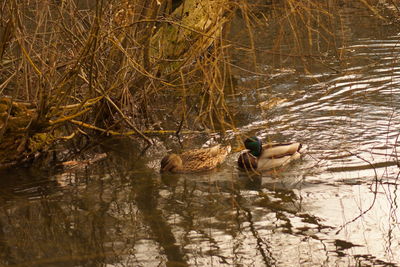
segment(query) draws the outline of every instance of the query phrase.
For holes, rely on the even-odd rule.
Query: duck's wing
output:
[[[296,151],[296,152],[290,155],[287,155],[275,158],[269,158],[259,159],[258,161],[258,165],[257,170],[259,171],[263,171],[281,167],[291,162],[292,161],[299,159],[301,157],[301,153],[300,153]]]
[[[223,162],[226,158],[230,150],[230,146],[224,146],[218,145],[213,147],[194,150],[185,152],[181,154],[181,156],[183,163],[183,168],[194,171],[199,171],[212,169]]]
[[[281,158],[294,155],[295,155],[295,153],[301,154],[300,153],[302,149],[302,144],[298,143],[286,143],[284,144],[281,143],[277,144],[267,144],[263,145],[263,151],[259,159],[270,159]]]

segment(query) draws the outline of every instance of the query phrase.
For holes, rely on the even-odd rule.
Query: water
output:
[[[396,25],[388,25],[372,16],[359,5],[341,9],[346,43],[342,48],[352,55],[342,61],[328,61],[329,69],[316,63],[308,66],[311,71],[307,73],[299,62],[288,62],[288,66],[273,66],[276,74],[267,77],[246,73],[238,73],[238,88],[242,89],[240,96],[230,100],[230,105],[237,107],[238,128],[241,134],[255,134],[265,139],[280,141],[296,140],[308,144],[308,153],[303,159],[278,172],[251,177],[237,171],[235,167],[237,152],[232,154],[225,165],[213,172],[193,175],[160,175],[158,171],[160,159],[168,150],[161,142],[140,154],[142,148],[126,140],[115,140],[100,147],[108,151],[106,159],[89,166],[60,174],[48,171],[20,170],[1,174],[0,215],[0,265],[19,266],[283,266],[400,266],[400,246],[398,185],[399,169],[398,165],[400,116],[398,111],[400,74],[398,65],[399,37]],[[283,63],[269,54],[261,53],[260,64],[267,69],[272,63]],[[208,140],[209,136],[190,136],[185,142],[197,147]],[[269,110],[262,109],[259,104],[272,98],[281,99]],[[261,33],[256,42],[265,45],[266,36]],[[234,133],[229,133],[226,142],[234,143]]]

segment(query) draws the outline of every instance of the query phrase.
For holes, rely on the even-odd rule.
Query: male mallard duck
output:
[[[304,150],[302,144],[298,143],[288,143],[282,144],[278,143],[274,144],[267,144],[263,145],[260,139],[256,137],[252,137],[246,139],[244,143],[247,150],[240,155],[238,159],[238,165],[241,169],[263,171],[283,166],[294,160],[301,158],[301,153]]]
[[[223,162],[230,151],[231,147],[229,146],[224,147],[220,145],[216,145],[216,146],[208,148],[199,149],[185,152],[181,154],[171,154],[164,157],[161,161],[161,167],[160,172],[168,172],[181,173],[198,172],[210,170],[214,168]]]

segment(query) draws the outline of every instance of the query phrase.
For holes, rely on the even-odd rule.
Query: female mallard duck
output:
[[[285,165],[292,161],[300,158],[301,154],[304,150],[303,146],[299,143],[271,144],[267,144],[263,145],[260,139],[256,137],[252,137],[246,139],[244,143],[246,148],[248,151],[244,152],[239,156],[238,161],[238,165],[241,169],[263,171],[280,167]]]
[[[231,147],[229,146],[224,147],[219,145],[213,147],[194,150],[185,152],[181,154],[171,154],[164,157],[161,161],[161,166],[160,173],[166,172],[181,173],[198,172],[210,170],[216,167],[223,162],[230,151]]]

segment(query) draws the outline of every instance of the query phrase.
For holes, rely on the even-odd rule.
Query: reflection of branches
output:
[[[397,134],[394,146],[394,149],[395,159],[398,167],[400,168],[400,164],[398,155],[397,150],[397,146],[400,134],[400,133],[398,134]]]
[[[208,250],[201,251],[201,253],[206,253],[212,257],[217,257],[220,263],[229,264],[228,257],[220,254],[220,241],[213,236],[212,225],[203,225],[203,218],[218,218],[218,215],[226,211],[227,206],[222,204],[226,202],[223,194],[219,190],[227,187],[223,186],[221,187],[217,184],[206,182],[206,183],[191,181],[187,179],[181,179],[178,186],[175,184],[178,182],[175,175],[171,175],[163,174],[162,177],[164,183],[170,187],[172,193],[168,201],[168,206],[164,206],[163,209],[174,214],[178,214],[183,220],[184,233],[181,239],[184,242],[180,245],[183,247],[190,247],[197,242],[195,241],[192,236],[194,232],[201,237],[208,242]],[[206,193],[212,188],[209,186],[214,186],[218,189],[216,194],[210,192]],[[220,228],[226,230],[229,226],[224,225]],[[193,255],[197,255],[198,251],[192,251]],[[198,195],[200,191],[205,194]],[[176,206],[178,202],[180,206]]]
[[[368,208],[363,211],[357,216],[351,220],[342,225],[336,233],[337,234],[342,230],[349,224],[354,222],[371,210],[375,203],[377,198],[378,184],[379,180],[378,179],[378,175],[375,166],[369,161],[350,151],[346,150],[348,153],[367,163],[367,164],[371,166],[371,167],[374,171],[375,183],[375,187],[373,190],[374,196],[371,204]]]
[[[251,210],[247,208],[240,205],[240,199],[241,197],[240,192],[235,191],[236,199],[235,198],[235,203],[237,207],[245,212],[247,219],[249,223],[250,231],[255,239],[256,239],[257,247],[258,250],[262,256],[263,259],[266,266],[272,266],[276,261],[273,257],[271,252],[270,251],[270,246],[263,239],[255,228],[254,226],[253,217]]]
[[[259,235],[256,229],[255,230],[252,214],[250,210],[246,208],[241,208],[246,212],[247,218],[249,223],[250,231],[256,240],[257,242],[257,248],[260,252],[267,267],[268,266],[272,266],[275,262],[276,261],[272,256],[270,251],[270,247]],[[268,255],[265,253],[268,252]],[[265,249],[263,247],[264,245]]]
[[[155,238],[163,249],[170,264],[175,264],[179,263],[179,266],[187,266],[184,256],[180,250],[179,246],[175,245],[176,241],[174,236],[172,232],[171,226],[167,223],[163,216],[161,211],[157,207],[157,202],[155,194],[155,187],[151,179],[142,179],[140,184],[137,188],[136,192],[137,196],[136,199],[138,208],[141,212],[146,223],[151,229],[155,237]]]

